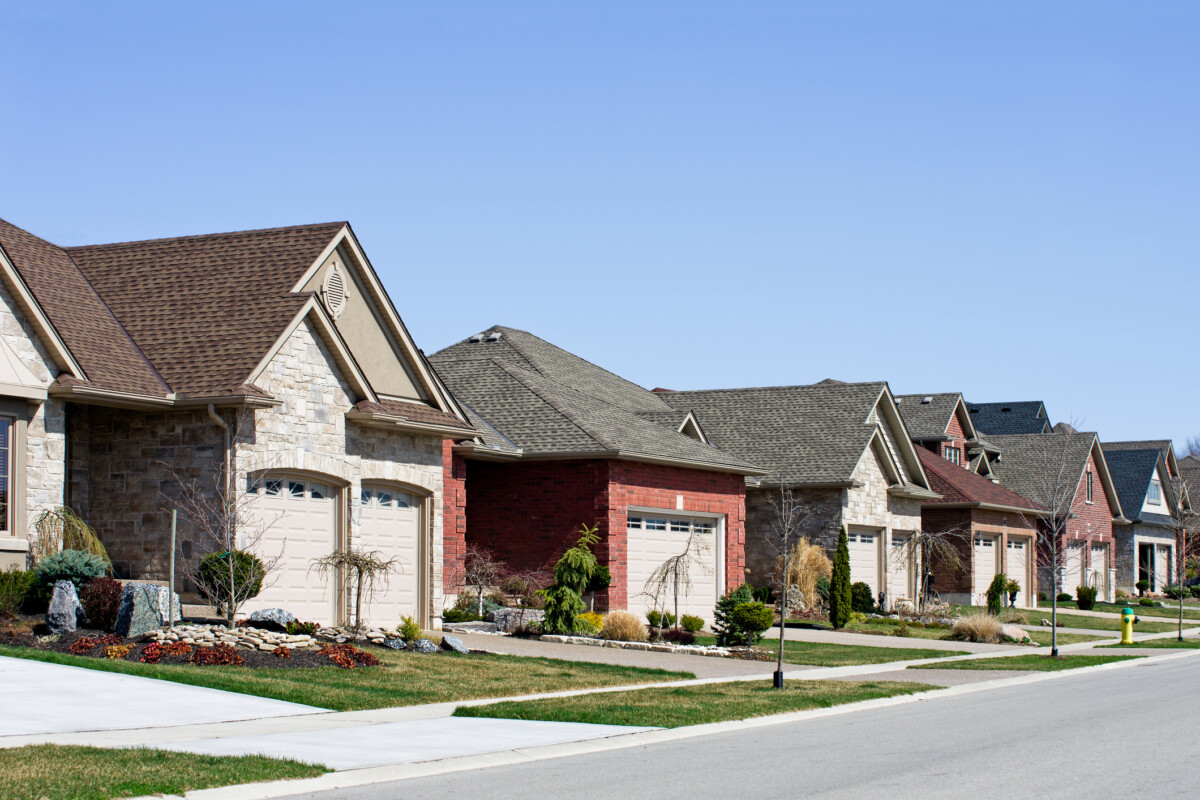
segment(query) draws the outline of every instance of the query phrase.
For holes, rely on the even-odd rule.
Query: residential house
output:
[[[1072,596],[1079,585],[1095,586],[1100,600],[1112,601],[1115,589],[1115,555],[1113,527],[1126,521],[1099,439],[1095,433],[1077,431],[1063,426],[1048,433],[987,436],[1004,454],[992,467],[1000,484],[1050,512],[1056,504],[1069,509],[1062,536],[1058,543],[1060,556],[1056,583],[1048,548],[1043,545],[1038,555],[1038,583],[1043,593],[1051,593],[1056,585]],[[1061,503],[1054,502],[1055,487]]]
[[[1012,402],[966,403],[976,431],[985,436],[1049,433],[1053,429],[1044,405],[1041,401],[1020,401]]]
[[[668,559],[689,550],[695,561],[680,608],[710,622],[717,597],[744,581],[745,477],[764,473],[748,461],[713,446],[691,413],[677,410],[659,396],[527,332],[495,325],[431,356],[435,368],[479,430],[477,438],[457,445],[448,468],[447,518],[458,522],[453,545],[447,548],[447,592],[456,591],[464,546],[471,544],[488,549],[515,570],[550,569],[584,526],[595,526],[601,539],[594,552],[611,573],[612,585],[598,597],[597,608],[644,611],[654,605],[652,575]]]
[[[0,414],[4,495],[0,552],[7,563],[23,564],[41,511],[68,505],[99,531],[119,577],[158,580],[170,578],[169,511],[187,485],[198,485],[204,497],[242,498],[242,541],[276,567],[265,588],[246,608],[281,606],[302,618],[328,623],[346,618],[345,584],[309,571],[314,559],[353,545],[375,549],[399,560],[388,587],[371,601],[366,614],[378,623],[393,624],[405,613],[430,623],[441,606],[443,462],[452,440],[476,435],[419,352],[347,222],[79,247],[58,247],[6,222],[0,222]],[[191,564],[218,547],[184,517],[180,524],[178,553],[180,586]]]
[[[958,393],[940,393],[936,394],[896,396],[896,400],[912,440],[920,446],[941,456],[952,463],[963,466],[985,477],[992,477],[991,464],[999,455],[998,449],[978,434],[962,395]]]
[[[1176,531],[1181,518],[1178,501],[1182,501],[1184,515],[1190,511],[1190,502],[1186,491],[1178,498],[1180,469],[1170,440],[1105,443],[1104,451],[1127,522],[1113,527],[1116,552],[1116,588],[1133,593],[1138,581],[1146,580],[1150,592],[1157,593],[1176,581]]]
[[[899,599],[915,597],[917,566],[908,555],[911,534],[921,527],[921,503],[935,496],[887,383],[844,383],[828,380],[815,385],[674,392],[658,390],[658,395],[679,413],[693,412],[712,444],[768,470],[767,476],[746,478],[746,561],[750,580],[757,584],[771,583],[778,554],[772,545],[773,500],[786,485],[809,511],[811,536],[832,552],[839,529],[844,526],[848,533],[852,580],[864,582],[890,607]]]

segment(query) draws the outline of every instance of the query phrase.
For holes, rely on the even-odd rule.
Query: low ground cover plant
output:
[[[236,649],[226,644],[218,644],[212,647],[196,648],[189,658],[189,663],[198,666],[239,666],[244,663],[244,659]]]
[[[348,644],[331,644],[318,650],[318,655],[326,656],[336,665],[344,669],[352,669],[362,666],[377,666],[381,663],[375,656]]]
[[[285,630],[290,635],[314,635],[320,627],[318,623],[310,621],[304,621],[294,620],[286,624]]]

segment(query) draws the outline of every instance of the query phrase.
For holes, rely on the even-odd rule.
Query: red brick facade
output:
[[[958,448],[960,456],[960,465],[964,467],[969,467],[969,459],[966,452],[966,437],[957,413],[952,415],[945,431],[950,440],[941,443],[941,450],[939,454],[945,456],[945,448],[949,447]]]
[[[1084,474],[1081,478],[1076,497],[1072,507],[1072,518],[1067,521],[1064,539],[1109,544],[1108,551],[1109,562],[1105,567],[1110,570],[1115,564],[1115,548],[1112,525],[1113,516],[1108,497],[1096,467],[1093,454],[1089,454]],[[1087,475],[1090,471],[1092,478],[1093,502],[1088,503],[1086,499]],[[1091,563],[1091,547],[1086,547],[1088,563],[1087,570],[1094,570],[1099,568]]]
[[[459,581],[459,571],[465,554],[466,536],[466,463],[462,456],[453,453],[453,440],[443,440],[443,590],[452,593]]]
[[[922,528],[927,531],[957,531],[963,534],[955,543],[961,562],[961,570],[944,560],[934,559],[931,565],[934,577],[933,587],[944,599],[947,594],[977,594],[987,587],[973,587],[975,550],[974,541],[976,533],[996,537],[1001,559],[999,569],[1010,578],[1015,579],[1027,590],[1025,597],[1029,600],[1036,598],[1038,589],[1038,571],[1035,566],[1029,570],[1030,575],[1011,575],[1008,560],[1008,543],[1010,536],[1031,539],[1027,556],[1032,560],[1036,559],[1037,545],[1033,518],[1026,518],[1019,514],[979,508],[939,508],[933,504],[922,507]]]
[[[625,608],[628,601],[627,572],[626,510],[631,505],[681,513],[697,512],[721,514],[725,517],[725,572],[727,588],[744,582],[744,549],[745,485],[740,475],[615,460],[585,460],[507,463],[469,460],[464,463],[466,502],[464,541],[486,547],[511,566],[523,569],[551,569],[563,551],[574,542],[582,525],[596,525],[601,539],[595,550],[600,563],[608,565],[613,580],[609,590],[597,597],[597,608]],[[452,555],[447,532],[445,575],[458,575],[460,554]],[[452,481],[448,471],[445,489],[449,498]],[[448,499],[445,524],[449,526],[451,511]],[[449,470],[456,471],[460,462],[452,460]],[[446,591],[455,590],[447,578]]]

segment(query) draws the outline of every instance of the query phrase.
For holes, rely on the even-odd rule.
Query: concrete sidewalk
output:
[[[891,648],[926,649],[960,651],[975,653],[1000,652],[1012,649],[1012,645],[994,645],[938,639],[927,639],[912,637],[901,637],[840,631],[828,631],[788,627],[785,640],[795,641]],[[773,627],[764,634],[764,639],[778,640],[779,627]]]

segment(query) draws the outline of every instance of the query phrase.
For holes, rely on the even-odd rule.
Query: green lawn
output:
[[[1098,641],[1113,637],[1109,636],[1081,634],[1059,632],[1057,638],[1057,645],[1064,645],[1085,642]],[[1048,628],[1039,628],[1031,630],[1026,630],[1032,640],[1041,646],[1051,646],[1052,631]]]
[[[825,707],[871,699],[909,694],[936,688],[922,684],[891,682],[794,681],[788,681],[785,690],[774,690],[769,682],[741,681],[686,687],[660,688],[569,697],[458,708],[454,716],[574,722],[649,727],[671,728]]]
[[[965,651],[938,650],[921,648],[878,647],[814,642],[789,641],[784,642],[784,661],[791,664],[827,667],[882,663],[896,661],[946,657],[965,654]],[[771,654],[777,653],[777,642],[766,640],[759,647]],[[715,644],[715,638],[701,636],[696,639],[696,644],[707,645]]]
[[[1132,645],[1113,644],[1097,649],[1120,648],[1188,649],[1200,649],[1200,638],[1192,637],[1184,639],[1182,642],[1175,638],[1157,639],[1142,641],[1135,641]]]
[[[1071,655],[1052,658],[1047,655],[1026,654],[1016,656],[980,659],[968,659],[948,662],[944,664],[910,666],[909,669],[922,669],[1005,670],[1058,671],[1140,658],[1140,656],[1094,655]]]
[[[1138,605],[1137,600],[1133,599],[1132,604],[1110,603],[1097,602],[1092,610],[1120,614],[1125,607],[1131,607],[1137,615],[1143,617],[1162,617],[1178,620],[1178,605],[1170,606],[1165,608],[1153,607],[1146,607]],[[1200,626],[1200,609],[1195,606],[1190,606],[1185,603],[1184,610],[1184,622],[1185,626],[1190,623]],[[1049,610],[1049,603],[1040,603],[1040,610]],[[1060,605],[1060,612],[1064,607]]]
[[[0,654],[179,682],[305,704],[338,711],[358,710],[617,685],[628,685],[695,678],[689,673],[550,659],[494,655],[425,654],[372,650],[384,664],[377,667],[346,670],[331,666],[310,669],[294,668],[205,667],[145,664],[89,658],[0,645]]]
[[[1119,632],[1121,623],[1119,618],[1102,618],[1065,612],[1061,605],[1057,616],[1058,620],[1066,627]],[[1151,633],[1164,632],[1174,629],[1169,623],[1143,620],[1135,624],[1135,632]],[[1019,610],[1028,621],[1027,625],[1038,626],[1042,619],[1050,619],[1049,609],[1040,608],[1036,610]],[[966,612],[984,610],[982,607],[955,607]]]
[[[0,750],[0,796],[9,800],[101,800],[155,794],[181,795],[191,790],[262,781],[315,777],[330,771],[324,767],[258,756],[226,757],[169,752],[149,749],[108,749],[71,746],[37,745]]]

